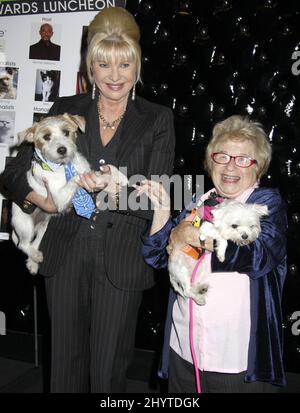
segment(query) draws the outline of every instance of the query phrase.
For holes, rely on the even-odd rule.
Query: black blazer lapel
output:
[[[93,129],[93,123],[98,121],[97,120],[93,115],[94,109],[94,102],[92,99],[86,106],[82,107],[78,107],[78,112],[77,114],[84,117],[86,121],[86,128],[84,133],[79,133],[78,136],[77,141],[77,145],[79,150],[84,156],[88,157],[90,153],[90,146],[89,137],[91,132],[90,129]]]
[[[142,99],[137,98],[135,101],[129,99],[126,112],[120,132],[120,142],[117,151],[117,157],[118,165],[126,164],[126,160],[133,151],[136,146],[141,142],[146,130],[153,127],[152,120],[147,111],[143,103]],[[64,113],[64,111],[83,116],[86,120],[87,125],[85,133],[79,133],[78,136],[77,143],[79,151],[85,156],[89,157],[90,147],[89,139],[94,135],[96,129],[94,124],[98,121],[98,116],[95,101],[91,99],[91,95],[87,95],[83,97],[79,95],[77,101],[71,105],[66,100],[60,107],[60,113]]]

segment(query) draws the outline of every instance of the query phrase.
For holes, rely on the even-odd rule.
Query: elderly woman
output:
[[[126,373],[134,347],[136,321],[143,290],[154,285],[152,269],[145,264],[141,252],[142,244],[140,239],[153,215],[151,211],[132,209],[128,204],[126,196],[131,194],[128,188],[121,189],[111,182],[102,190],[121,202],[111,202],[112,208],[94,212],[89,219],[80,217],[72,210],[66,214],[52,218],[41,244],[44,257],[40,272],[45,278],[47,300],[51,321],[52,342],[51,391],[72,393],[99,392],[105,393],[126,391]],[[77,144],[80,151],[89,161],[93,170],[99,170],[101,163],[127,168],[128,179],[135,175],[148,177],[152,175],[171,174],[173,165],[175,139],[172,113],[170,109],[147,101],[135,95],[135,85],[140,79],[141,65],[140,30],[133,16],[123,8],[109,7],[98,13],[90,24],[88,30],[87,68],[92,86],[92,93],[59,98],[51,108],[50,115],[69,113],[84,116],[86,120],[86,132],[78,135]],[[4,171],[4,183],[11,193],[14,201],[23,209],[29,211],[36,205],[48,212],[57,212],[51,197],[43,198],[29,187],[26,178],[26,171],[30,169],[33,152],[31,145],[27,145]],[[101,177],[93,172],[80,177],[81,185],[91,193],[103,188]],[[108,166],[102,168],[104,172],[109,173]]]
[[[249,245],[240,247],[229,241],[224,262],[219,262],[213,250],[213,243],[210,238],[205,241],[206,254],[200,266],[199,276],[205,276],[209,286],[205,305],[200,306],[194,303],[194,342],[202,392],[273,392],[285,383],[282,356],[282,333],[281,298],[283,285],[286,274],[286,236],[287,222],[285,205],[277,189],[259,187],[260,178],[267,171],[271,158],[271,148],[267,138],[260,124],[238,116],[232,116],[214,126],[212,138],[207,146],[205,163],[207,170],[213,181],[214,188],[202,196],[200,202],[209,198],[212,192],[216,192],[223,198],[230,198],[245,203],[256,203],[268,206],[269,215],[261,219],[261,232],[258,239]],[[166,249],[172,250],[174,243],[189,244],[200,248],[199,232],[191,223],[184,220],[187,214],[186,209],[173,221],[170,216],[168,195],[158,183],[146,181],[139,191],[146,193],[156,206],[155,213],[150,233],[143,237],[144,247],[144,255],[146,262],[155,268],[166,268],[168,260]],[[170,296],[168,317],[166,325],[162,372],[164,376],[169,375],[169,392],[194,392],[196,388],[194,371],[189,341],[189,301],[171,291]]]

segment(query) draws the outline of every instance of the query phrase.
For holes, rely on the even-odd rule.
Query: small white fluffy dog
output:
[[[257,239],[261,230],[260,221],[260,217],[268,215],[268,207],[264,205],[254,204],[247,204],[232,200],[225,200],[212,210],[213,219],[212,223],[206,221],[200,226],[199,233],[200,239],[204,240],[208,237],[213,238],[216,242],[216,253],[219,260],[222,263],[225,259],[225,255],[228,243],[228,239],[239,246],[245,246]]]
[[[244,246],[256,240],[261,232],[260,219],[263,216],[268,215],[268,207],[257,204],[246,204],[233,200],[225,200],[212,210],[213,222],[204,221],[199,228],[199,239],[204,241],[208,237],[216,240],[216,253],[219,260],[223,262],[225,258],[225,253],[229,240],[240,246]],[[196,284],[191,284],[191,278],[192,272],[196,264],[196,260],[184,253],[181,249],[175,247],[170,254],[169,261],[169,266],[170,280],[174,290],[184,297],[191,297],[197,304],[202,305],[206,302],[206,295],[209,285],[198,280]]]
[[[27,179],[31,188],[42,196],[46,197],[47,191],[44,182],[45,179],[59,214],[69,210],[72,206],[72,199],[79,187],[77,181],[78,177],[74,176],[67,183],[64,165],[70,163],[74,166],[78,174],[81,174],[90,171],[90,166],[87,160],[78,152],[76,144],[77,129],[84,131],[85,127],[85,120],[82,116],[64,114],[56,116],[48,117],[35,124],[18,135],[20,143],[25,140],[34,144],[35,148],[42,156],[43,160],[48,161],[53,170],[45,168],[45,164],[38,159],[33,159],[32,163],[32,167],[27,173]],[[49,220],[55,214],[48,214],[37,207],[32,214],[26,214],[17,205],[13,203],[12,210],[12,221],[13,231],[12,238],[17,247],[23,251],[28,256],[27,263],[27,268],[32,274],[36,274],[40,264],[43,260],[43,255],[39,248],[40,243],[47,228]],[[120,181],[119,172],[116,167],[109,165],[111,171],[112,179],[119,183]],[[111,175],[98,172],[103,180],[103,184],[108,183]],[[121,183],[127,182],[126,176]]]

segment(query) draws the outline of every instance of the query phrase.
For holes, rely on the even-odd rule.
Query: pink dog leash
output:
[[[196,384],[197,393],[201,393],[200,377],[199,374],[197,359],[194,348],[193,333],[193,299],[189,297],[189,337],[191,353],[195,372]],[[205,254],[202,254],[198,260],[193,270],[191,279],[191,283],[193,283],[194,279],[195,279],[198,268],[200,264],[203,259]]]
[[[212,211],[215,207],[215,206],[224,201],[224,199],[214,191],[210,193],[209,198],[204,201],[201,206],[198,210],[198,214],[196,216],[201,217],[201,220],[211,222],[213,218]],[[189,297],[189,335],[190,347],[194,368],[195,372],[196,384],[197,393],[201,393],[201,389],[199,372],[196,354],[195,355],[193,336],[193,299]],[[196,263],[192,273],[191,282],[192,283],[194,282],[200,264],[204,257],[205,253],[203,253],[199,258]],[[192,225],[199,227],[199,219],[195,221],[195,215],[193,215]]]

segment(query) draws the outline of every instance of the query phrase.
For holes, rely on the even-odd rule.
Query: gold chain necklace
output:
[[[103,129],[109,128],[113,130],[115,129],[115,125],[119,122],[121,121],[124,116],[126,109],[126,107],[124,111],[118,118],[111,122],[108,122],[104,117],[101,112],[100,106],[100,102],[99,100],[97,104],[98,112],[99,117],[103,124]]]

